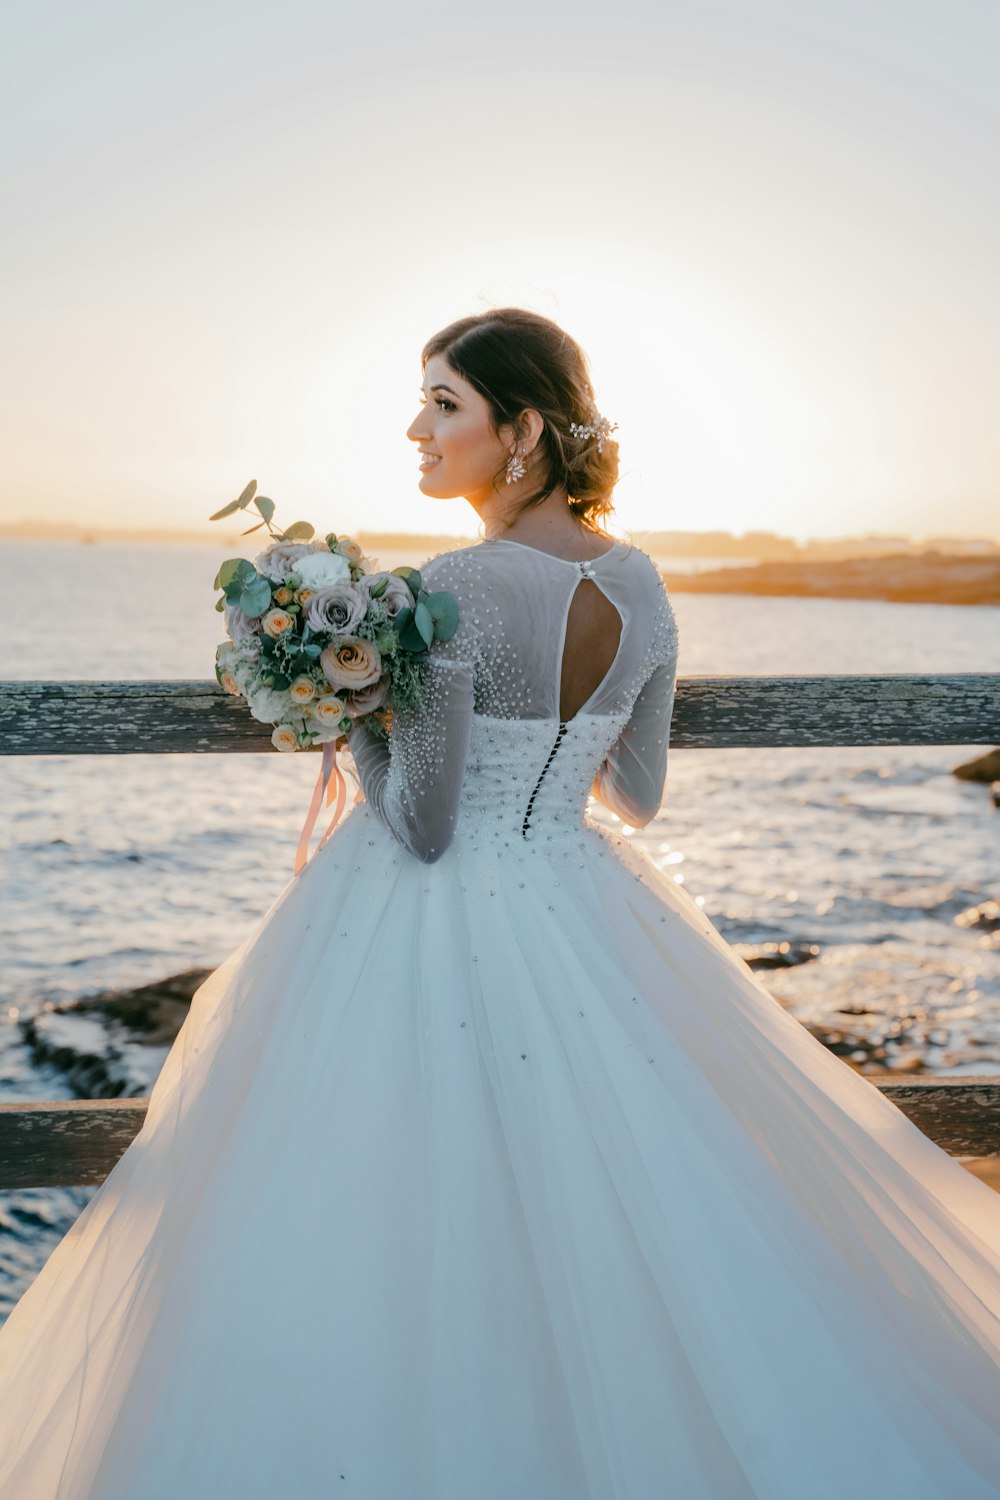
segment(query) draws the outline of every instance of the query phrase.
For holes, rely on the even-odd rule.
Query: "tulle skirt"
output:
[[[783,1011],[689,896],[624,838],[588,821],[576,836],[516,847],[457,841],[431,866],[407,855],[362,801],[274,902],[250,937],[202,985],[153,1090],[145,1124],[0,1330],[0,1495],[5,1500],[329,1500],[886,1500],[983,1500],[1000,1495],[1000,1198],[922,1134],[897,1108]]]

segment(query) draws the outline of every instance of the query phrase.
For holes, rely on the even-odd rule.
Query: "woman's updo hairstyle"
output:
[[[528,310],[504,306],[459,319],[429,339],[421,352],[422,368],[432,356],[443,356],[454,370],[485,398],[490,407],[490,423],[495,436],[506,423],[518,430],[518,416],[526,409],[537,409],[545,424],[532,459],[540,464],[542,487],[525,499],[516,514],[542,502],[558,486],[565,488],[572,511],[589,526],[613,510],[612,494],[619,475],[618,444],[606,436],[600,453],[596,436],[574,437],[570,424],[591,425],[595,415],[595,400],[586,357],[579,345],[553,321]],[[505,482],[505,465],[492,477],[495,490]]]

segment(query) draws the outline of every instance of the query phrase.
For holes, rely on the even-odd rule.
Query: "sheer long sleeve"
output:
[[[348,743],[366,800],[398,842],[423,863],[432,863],[441,857],[453,838],[471,735],[474,693],[473,670],[468,664],[430,658],[427,665],[428,703],[422,711],[394,711],[388,741],[380,740],[360,723],[352,730]]]
[[[676,655],[675,651],[669,659],[658,664],[636,698],[629,721],[608,754],[591,787],[591,795],[630,826],[643,827],[655,816],[662,802],[666,778],[669,740],[676,686]]]

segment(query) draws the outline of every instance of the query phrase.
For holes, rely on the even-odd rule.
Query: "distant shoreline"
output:
[[[916,556],[907,554],[833,561],[764,562],[753,566],[740,566],[689,573],[663,570],[665,587],[675,592],[720,593],[790,597],[818,597],[895,602],[982,605],[1000,605],[1000,558],[957,556],[931,551]]]
[[[949,552],[933,549],[838,557],[809,556],[809,543],[801,549],[806,555],[793,558],[741,557],[727,553],[699,554],[694,544],[676,553],[657,543],[676,540],[677,533],[631,533],[632,540],[652,557],[668,589],[676,593],[735,594],[763,597],[811,597],[915,603],[1000,605],[1000,550],[992,553]],[[247,538],[239,534],[169,531],[67,533],[56,528],[29,533],[18,528],[0,528],[0,543],[11,540],[20,546],[60,544],[84,547],[173,546],[211,546],[215,551],[232,549],[233,555],[252,556],[267,543],[259,537]],[[476,544],[478,536],[357,531],[351,533],[378,566],[390,567],[402,561],[419,566],[419,559]],[[817,550],[831,544],[816,542]]]

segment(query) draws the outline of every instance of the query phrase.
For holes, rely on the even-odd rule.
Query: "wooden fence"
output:
[[[993,746],[1000,744],[1000,678],[1000,674],[690,677],[678,680],[670,750],[746,747],[807,747],[901,745]],[[43,682],[0,682],[0,753],[7,755],[273,753],[269,728],[251,719],[244,704],[207,681]],[[148,1099],[114,1099],[0,1104],[0,1189],[100,1183],[142,1126]],[[915,1079],[866,1074],[927,1136],[956,1156],[981,1157],[1000,1155],[1000,1075],[941,1075]]]

